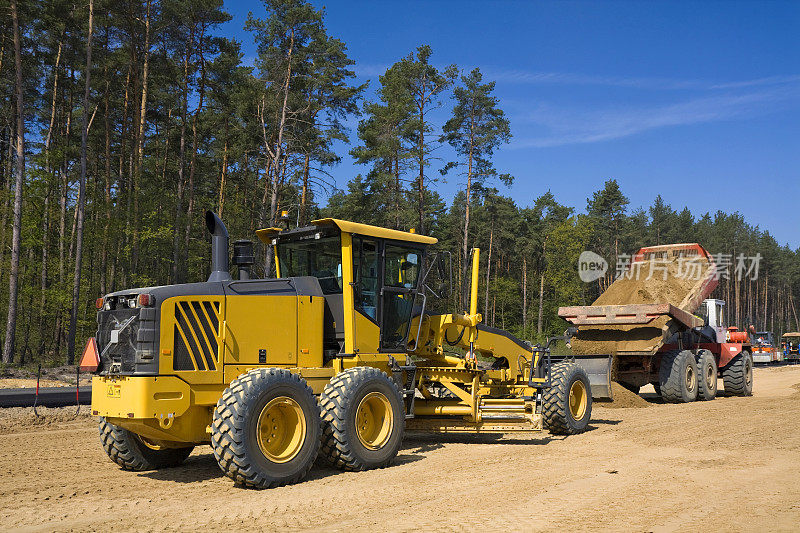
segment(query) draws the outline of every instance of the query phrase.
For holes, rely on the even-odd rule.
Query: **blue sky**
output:
[[[550,189],[562,203],[584,210],[587,198],[609,178],[616,178],[634,208],[650,205],[658,193],[677,210],[687,205],[695,215],[719,210],[741,212],[749,222],[769,231],[782,243],[800,247],[800,47],[797,40],[800,27],[800,2],[556,2],[334,1],[314,4],[325,8],[328,33],[346,42],[360,79],[371,80],[368,98],[377,85],[377,78],[387,67],[425,42],[434,48],[433,63],[443,66],[454,62],[465,71],[479,66],[487,80],[496,80],[496,93],[511,122],[513,140],[495,155],[497,169],[516,176],[512,187],[497,186],[523,206]],[[261,2],[225,1],[226,9],[235,17],[221,32],[240,41],[247,60],[256,56],[251,35],[241,30],[249,10],[263,18]],[[341,189],[352,176],[367,169],[354,163],[343,146],[343,162],[331,171]],[[462,183],[454,176],[436,187],[449,200]],[[453,104],[445,98],[442,109],[432,116],[439,129]],[[443,147],[430,174],[438,177],[436,169],[453,155]]]

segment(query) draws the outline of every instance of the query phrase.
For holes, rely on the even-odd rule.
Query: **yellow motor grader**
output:
[[[205,222],[212,237],[212,272],[207,282],[122,290],[97,299],[97,337],[89,340],[80,365],[93,373],[92,413],[100,418],[101,441],[108,456],[126,470],[142,470],[178,465],[200,444],[210,444],[222,471],[240,485],[261,489],[301,480],[318,458],[343,470],[362,470],[387,466],[397,455],[405,430],[495,432],[545,429],[561,435],[584,432],[591,418],[592,398],[609,394],[608,367],[590,377],[573,359],[550,357],[550,343],[534,346],[501,330],[482,325],[477,306],[479,249],[473,251],[470,309],[464,313],[432,314],[426,309],[428,297],[447,288],[447,281],[431,286],[431,272],[446,272],[450,265],[446,255],[428,253],[436,238],[334,219],[322,219],[296,229],[266,228],[255,233],[275,254],[277,278],[257,280],[250,275],[254,264],[253,241],[235,241],[232,252],[239,279],[230,277],[228,231],[216,215],[208,211]]]

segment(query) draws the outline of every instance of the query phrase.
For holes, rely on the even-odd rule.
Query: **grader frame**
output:
[[[293,229],[267,228],[256,232],[259,239],[273,250],[278,279],[250,279],[252,252],[243,241],[236,242],[234,262],[239,268],[239,280],[232,280],[227,267],[228,232],[217,216],[207,212],[207,226],[212,235],[212,272],[209,282],[121,291],[98,298],[98,341],[103,357],[85,351],[82,365],[98,374],[93,379],[92,412],[100,418],[104,446],[112,459],[128,470],[179,463],[195,444],[211,443],[222,470],[241,485],[267,487],[299,480],[311,467],[320,441],[323,455],[333,464],[348,471],[383,466],[396,456],[404,430],[498,432],[544,429],[567,435],[584,431],[592,414],[588,376],[575,362],[563,361],[551,367],[550,344],[535,347],[504,331],[483,326],[477,308],[479,249],[473,250],[470,304],[467,312],[428,315],[424,267],[428,250],[436,238],[333,219],[316,220],[309,227]],[[134,315],[137,327],[124,322]]]

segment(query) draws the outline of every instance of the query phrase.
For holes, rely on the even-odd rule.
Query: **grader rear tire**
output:
[[[401,394],[396,385],[387,375],[378,369],[370,367],[357,367],[341,372],[330,381],[319,398],[322,416],[322,440],[321,457],[326,463],[346,471],[360,471],[388,466],[396,457],[403,439],[405,427],[405,411]]]
[[[224,392],[214,411],[212,424],[211,443],[214,455],[222,471],[239,485],[251,488],[268,488],[296,482],[305,477],[312,466],[319,451],[320,437],[319,409],[312,390],[300,376],[284,369],[255,369],[235,379]]]
[[[670,352],[662,355],[660,370],[660,387],[662,399],[669,403],[688,403],[697,399],[698,391],[698,372],[694,354],[689,349],[678,352]]]
[[[696,362],[698,369],[698,400],[712,400],[716,397],[718,385],[718,371],[714,355],[708,350],[701,350],[696,357]]]
[[[551,367],[551,386],[544,390],[542,410],[544,424],[550,433],[558,435],[568,435],[577,434],[585,431],[591,418],[592,401],[591,390],[588,375],[579,365],[569,362],[560,362]]]
[[[753,365],[752,356],[749,352],[745,350],[735,357],[725,368],[722,373],[723,375],[724,389],[726,393],[738,396],[748,396],[752,395],[753,381]]]
[[[178,466],[191,454],[194,446],[174,447],[167,447],[110,423],[101,417],[99,421],[99,428],[102,445],[109,458],[125,470],[134,471],[143,471]]]

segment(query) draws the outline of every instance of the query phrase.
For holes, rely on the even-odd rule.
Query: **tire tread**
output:
[[[225,391],[215,407],[211,430],[211,446],[215,457],[222,471],[237,484],[252,488],[271,488],[282,485],[295,483],[306,476],[313,465],[320,444],[317,439],[317,449],[305,467],[289,478],[273,478],[260,471],[248,456],[245,440],[246,430],[246,420],[245,415],[248,393],[255,390],[257,382],[264,380],[274,385],[282,383],[290,383],[304,388],[313,399],[313,391],[300,376],[284,369],[275,368],[263,369],[253,370],[236,378]],[[314,419],[319,420],[318,407]],[[312,402],[315,407],[317,402]]]
[[[388,378],[385,373],[375,367],[356,367],[344,371],[335,376],[325,387],[319,398],[322,420],[322,431],[320,459],[322,463],[346,471],[361,471],[371,468],[383,468],[389,465],[394,460],[395,454],[376,466],[366,464],[354,453],[346,432],[346,419],[347,413],[346,402],[349,391],[355,390],[362,383],[369,380],[386,378],[396,392],[398,403],[403,404],[402,395],[394,381]]]
[[[567,411],[568,407],[568,392],[567,382],[569,378],[569,373],[577,370],[585,375],[585,371],[577,364],[567,361],[554,364],[551,368],[551,386],[545,389],[542,394],[542,412],[544,424],[551,434],[562,435],[568,435],[580,433],[586,430],[586,427],[580,428],[572,427]],[[587,408],[591,419],[591,391],[590,386],[586,391],[589,396]]]

